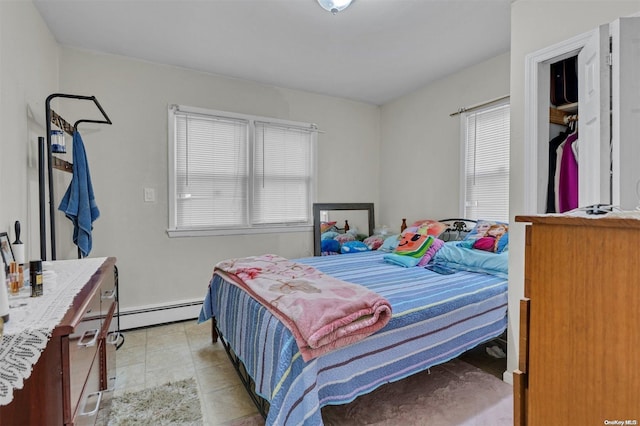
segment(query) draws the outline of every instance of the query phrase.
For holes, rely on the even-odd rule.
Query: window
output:
[[[309,229],[312,224],[312,207],[315,185],[315,144],[317,132],[314,125],[182,106],[169,107],[170,214],[169,236],[215,235]]]
[[[509,159],[510,137],[510,107],[507,100],[462,113],[462,138],[464,158],[464,175],[462,180],[463,190],[463,217],[473,219],[482,219],[508,221],[509,217]]]

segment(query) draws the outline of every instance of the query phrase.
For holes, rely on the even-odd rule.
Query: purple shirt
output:
[[[564,145],[561,158],[558,191],[558,211],[560,213],[572,210],[578,207],[578,165],[573,150],[573,144],[577,143],[578,137],[577,131],[568,136],[566,143]]]

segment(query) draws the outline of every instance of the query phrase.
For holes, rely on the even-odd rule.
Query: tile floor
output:
[[[199,324],[194,320],[123,332],[126,341],[116,354],[117,375],[114,397],[126,391],[137,391],[168,382],[194,377],[198,383],[205,426],[229,425],[235,420],[247,417],[254,417],[258,412],[246,392],[224,350],[220,343],[211,344],[210,322]],[[488,355],[484,349],[492,343],[479,347],[462,355],[462,359],[500,378],[506,367],[506,359],[495,359]]]
[[[126,391],[137,391],[168,382],[194,377],[198,384],[204,421],[207,426],[227,425],[233,420],[258,414],[257,410],[248,396],[224,350],[220,343],[211,344],[210,321],[199,325],[195,320],[129,331],[124,331],[125,342],[116,354],[116,385],[114,397]]]

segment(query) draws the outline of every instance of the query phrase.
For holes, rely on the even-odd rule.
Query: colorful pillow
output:
[[[443,247],[445,243],[441,240],[437,238],[434,238],[432,243],[423,257],[422,257],[417,265],[421,267],[426,266],[431,260],[435,256],[439,249]]]
[[[354,253],[358,252],[369,251],[370,250],[368,246],[363,242],[359,241],[349,241],[342,244],[342,245],[340,249],[341,253],[345,254],[350,253]]]
[[[433,236],[414,233],[405,233],[400,239],[394,253],[399,255],[410,256],[419,259],[423,257],[433,242],[434,238]]]
[[[345,234],[340,234],[334,237],[334,240],[338,241],[341,244],[343,244],[349,241],[354,241],[357,239],[356,238],[353,234],[347,233]]]
[[[330,222],[321,222],[320,227],[320,232],[323,233],[328,231],[335,226],[337,222],[336,221],[332,221]]]
[[[416,233],[430,235],[436,237],[438,236],[447,229],[448,225],[444,223],[434,220],[427,219],[425,220],[420,220],[413,223],[411,227],[418,227]]]
[[[508,245],[508,223],[496,221],[479,220],[474,228],[458,245],[462,247],[475,249],[495,253],[501,253],[507,249]]]
[[[385,240],[384,236],[378,235],[374,235],[369,237],[365,238],[363,242],[368,246],[370,250],[376,250],[380,248],[383,244]]]

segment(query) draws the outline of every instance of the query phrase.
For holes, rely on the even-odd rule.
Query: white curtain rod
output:
[[[476,109],[502,100],[507,99],[511,96],[507,95],[506,95],[481,103],[477,104],[467,107],[463,107],[459,109],[459,110],[455,112],[450,114],[451,117],[461,114],[465,112],[471,111]]]

